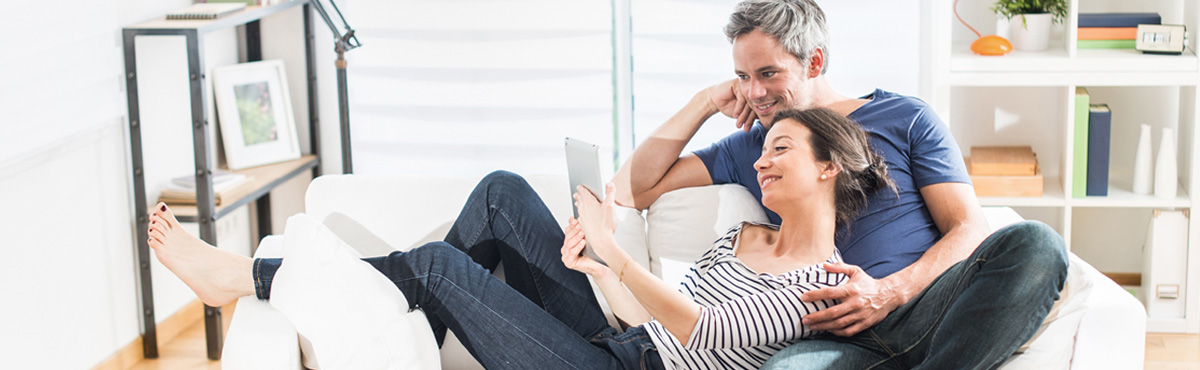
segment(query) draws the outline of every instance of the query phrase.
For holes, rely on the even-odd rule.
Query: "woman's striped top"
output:
[[[713,247],[698,259],[681,284],[680,291],[704,307],[685,347],[656,320],[644,324],[661,355],[667,369],[757,369],[772,355],[789,345],[815,333],[800,321],[804,315],[833,306],[835,302],[827,300],[804,303],[799,298],[804,292],[842,284],[848,279],[844,274],[829,273],[819,264],[806,267],[776,276],[755,272],[735,256],[737,246],[734,242],[746,223],[742,223],[732,229],[715,243]],[[843,261],[837,249],[826,263],[837,263]]]

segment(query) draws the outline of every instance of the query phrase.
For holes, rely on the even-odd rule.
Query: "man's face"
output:
[[[773,37],[758,30],[754,30],[735,39],[733,45],[735,72],[740,80],[741,93],[747,98],[764,126],[769,127],[775,113],[783,109],[802,109],[811,107],[812,103],[810,80],[806,67],[795,56],[791,54]]]

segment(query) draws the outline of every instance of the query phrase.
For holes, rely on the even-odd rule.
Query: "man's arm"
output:
[[[699,158],[692,154],[681,155],[683,149],[707,119],[720,112],[732,117],[738,117],[739,127],[749,128],[753,122],[752,111],[737,92],[737,80],[732,80],[711,87],[696,94],[683,108],[657,129],[644,142],[639,145],[630,158],[618,171],[612,181],[617,187],[616,202],[621,205],[638,209],[645,209],[664,193],[681,188],[713,184],[707,168]],[[749,123],[741,122],[749,119]]]
[[[801,297],[807,302],[823,299],[838,299],[841,303],[829,309],[809,315],[803,321],[815,330],[826,330],[836,335],[845,336],[853,335],[879,322],[890,312],[909,301],[923,290],[937,277],[954,264],[968,257],[988,234],[988,227],[971,185],[960,183],[941,183],[925,186],[920,189],[928,209],[943,237],[923,254],[921,258],[907,267],[880,280],[875,280],[856,266],[847,265],[827,266],[828,271],[848,274],[850,281],[842,286],[812,291]]]
[[[940,183],[922,187],[921,192],[928,209],[943,237],[926,251],[915,263],[883,279],[895,286],[903,299],[902,304],[914,297],[951,266],[968,257],[989,234],[988,224],[971,185],[962,183]]]

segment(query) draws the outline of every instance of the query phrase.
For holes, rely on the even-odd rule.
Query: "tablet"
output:
[[[600,201],[604,201],[605,189],[601,175],[600,166],[599,146],[577,139],[568,137],[564,140],[570,187],[570,194],[574,195],[578,186],[582,185],[593,193]],[[603,264],[603,260],[592,251],[591,247],[587,246],[584,251],[587,256]],[[575,207],[573,198],[572,206],[576,219],[580,215]]]

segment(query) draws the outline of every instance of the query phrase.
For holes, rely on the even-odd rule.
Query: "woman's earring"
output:
[[[825,174],[821,174],[820,177],[821,180],[823,180],[827,179],[827,175]]]

